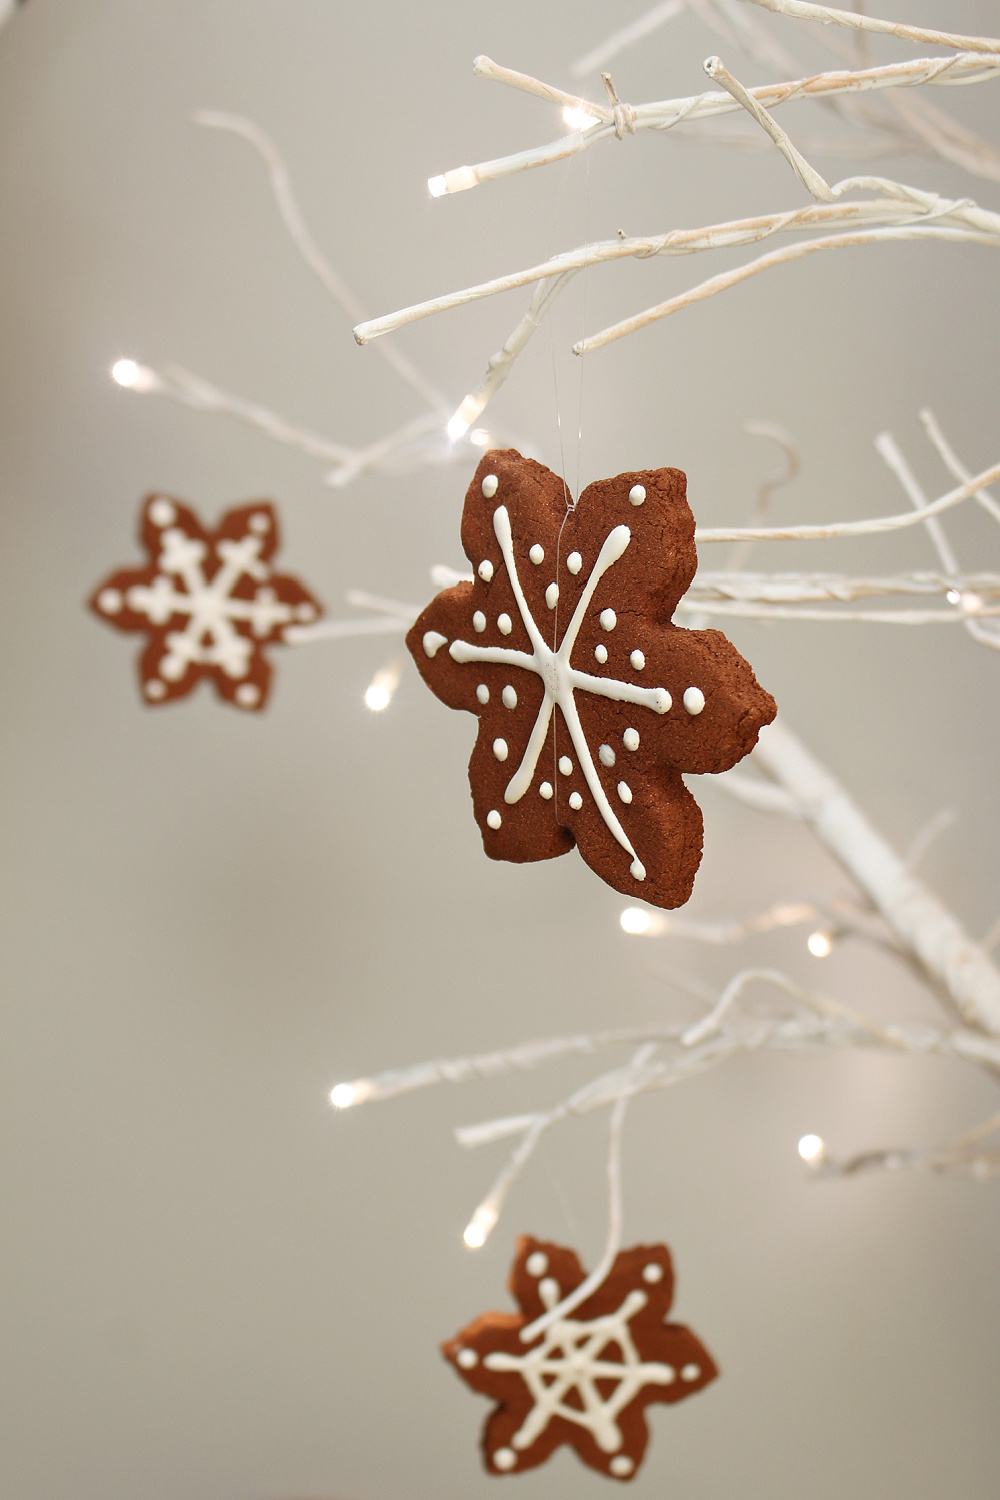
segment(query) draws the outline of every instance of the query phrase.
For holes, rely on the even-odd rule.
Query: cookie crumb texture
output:
[[[753,670],[719,630],[690,631],[672,624],[672,615],[695,574],[694,518],[687,504],[685,474],[672,468],[628,473],[591,484],[567,516],[564,482],[542,465],[511,449],[486,452],[465,497],[461,535],[475,579],[444,591],[423,611],[406,640],[423,679],[446,705],[478,714],[481,726],[469,766],[474,812],[489,857],[517,862],[553,858],[577,846],[588,865],[615,890],[670,909],[687,901],[701,857],[703,826],[700,809],[681,776],[729,770],[753,748],[761,728],[775,718],[776,704],[757,682]]]
[[[584,1281],[584,1272],[573,1250],[525,1236],[520,1238],[508,1285],[520,1308],[519,1314],[485,1313],[443,1346],[441,1351],[470,1388],[498,1403],[483,1428],[482,1449],[487,1472],[499,1475],[522,1472],[542,1464],[562,1443],[572,1447],[587,1466],[623,1482],[637,1474],[649,1439],[644,1409],[653,1402],[672,1404],[700,1391],[719,1374],[711,1355],[687,1326],[666,1321],[674,1293],[670,1252],[665,1245],[636,1246],[619,1253],[606,1279],[586,1300],[525,1341],[520,1332],[574,1291]]]

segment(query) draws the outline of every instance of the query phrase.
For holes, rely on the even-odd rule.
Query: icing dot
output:
[[[552,799],[553,794],[553,788],[550,782],[544,780],[539,787],[540,795],[546,800]]]
[[[492,1456],[493,1462],[495,1467],[503,1471],[509,1471],[514,1467],[517,1461],[516,1455],[512,1449],[508,1447],[501,1447],[494,1452]]]
[[[167,690],[166,684],[159,679],[153,679],[145,683],[144,690],[147,697],[154,700],[162,700],[166,694]]]
[[[424,633],[422,640],[422,645],[425,655],[432,659],[441,646],[447,643],[447,637],[436,631],[431,630]]]
[[[539,1293],[546,1307],[553,1307],[559,1300],[562,1293],[559,1284],[553,1277],[547,1277],[539,1283]]]
[[[486,618],[483,612],[477,610],[473,616],[473,625],[475,630],[480,633],[484,631],[486,627]]]
[[[529,557],[532,563],[539,566],[543,560],[545,555],[544,550],[540,544],[536,543],[531,546],[529,553]]]
[[[254,683],[243,683],[236,689],[235,698],[239,705],[246,708],[253,708],[259,703],[261,695],[260,690]]]
[[[701,713],[705,706],[705,698],[703,693],[699,688],[692,686],[685,690],[683,697],[683,705],[689,715],[695,716]]]
[[[626,1455],[620,1454],[612,1458],[609,1465],[610,1472],[616,1476],[624,1477],[631,1474],[634,1469],[634,1461]]]
[[[664,1272],[663,1267],[658,1263],[654,1262],[647,1265],[644,1269],[642,1274],[644,1279],[647,1283],[654,1284],[662,1280]]]
[[[472,1369],[478,1362],[478,1355],[476,1351],[470,1348],[463,1348],[456,1354],[456,1362],[462,1369]]]
[[[632,863],[630,867],[630,872],[637,881],[644,881],[646,874],[645,868],[640,861],[636,858]]]
[[[490,698],[489,687],[485,684],[481,684],[477,686],[476,695],[479,702],[484,705],[488,703]]]
[[[508,756],[508,746],[505,740],[501,738],[496,738],[493,743],[493,752],[498,761],[504,762]]]
[[[599,644],[595,649],[594,653],[595,657],[599,664],[606,664],[608,657],[608,653],[607,649],[603,644]]]
[[[509,635],[512,629],[512,622],[510,617],[506,612],[499,615],[497,622],[498,627],[502,634]]]
[[[123,596],[118,589],[108,588],[101,591],[98,597],[98,605],[103,612],[111,614],[119,612],[123,605]]]
[[[489,827],[494,830],[499,829],[503,820],[498,810],[492,810],[488,813],[486,821]],[[503,759],[506,758],[506,746],[504,746],[504,755],[499,758]]]
[[[582,565],[582,556],[578,551],[574,551],[567,556],[566,565],[571,574],[575,575],[580,572]]]
[[[617,621],[617,617],[613,609],[607,608],[601,611],[599,618],[602,628],[607,631],[611,631],[615,628]]]
[[[546,605],[549,609],[553,609],[558,601],[559,593],[559,589],[557,584],[554,582],[547,587],[545,594]]]
[[[161,497],[152,502],[149,509],[149,514],[151,519],[157,527],[163,528],[172,524],[176,518],[176,510],[173,504],[165,498]]]
[[[583,804],[583,800],[581,795],[578,791],[574,791],[568,799],[570,807],[575,811],[580,810]]]
[[[250,530],[259,535],[267,532],[270,528],[270,518],[264,513],[255,513],[250,519],[249,524]]]
[[[483,479],[481,485],[482,494],[485,498],[490,499],[496,494],[498,487],[498,479],[496,475],[492,474],[487,474]]]
[[[629,500],[633,506],[638,506],[642,504],[646,497],[646,490],[642,485],[636,484],[630,489],[629,496]]]
[[[560,772],[565,775],[571,774],[573,767],[571,759],[566,756],[561,756],[558,762],[558,767]]]
[[[512,710],[517,706],[517,694],[513,686],[508,685],[504,687],[502,694],[502,701],[505,707]]]
[[[177,682],[184,676],[186,669],[186,663],[180,656],[167,656],[160,662],[160,673],[168,681]]]
[[[683,1379],[687,1381],[693,1381],[698,1379],[701,1375],[701,1369],[696,1363],[688,1363],[682,1369],[681,1374]]]
[[[296,607],[295,612],[296,619],[303,622],[307,622],[313,620],[316,615],[316,610],[314,606],[308,603],[303,603]]]
[[[638,671],[644,670],[645,664],[645,657],[641,650],[635,649],[630,656],[630,661],[633,668]]]
[[[626,804],[630,804],[633,799],[633,795],[629,786],[624,781],[618,782],[617,791],[620,799]]]
[[[530,1275],[534,1277],[539,1277],[544,1275],[548,1268],[548,1256],[543,1252],[537,1251],[530,1254],[526,1261],[526,1268]]]
[[[494,566],[490,560],[486,559],[479,564],[478,571],[479,577],[484,581],[489,582],[492,578],[494,574]]]
[[[638,748],[640,741],[640,737],[637,730],[631,727],[626,729],[623,735],[623,742],[627,750],[633,752]]]
[[[602,744],[599,748],[599,758],[602,764],[608,767],[614,766],[616,758],[614,750],[608,744]]]

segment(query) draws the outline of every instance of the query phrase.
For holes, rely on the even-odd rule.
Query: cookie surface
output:
[[[562,1443],[573,1447],[585,1464],[614,1479],[629,1480],[638,1471],[649,1439],[644,1409],[653,1402],[674,1403],[704,1388],[720,1373],[708,1352],[688,1327],[666,1321],[674,1293],[670,1253],[664,1245],[638,1246],[620,1252],[605,1280],[586,1300],[525,1341],[520,1333],[582,1283],[585,1275],[573,1250],[524,1236],[520,1238],[508,1285],[521,1310],[516,1314],[494,1312],[483,1315],[442,1346],[442,1352],[470,1388],[498,1403],[485,1425],[481,1442],[486,1469],[496,1475],[522,1472],[542,1464]]]
[[[191,509],[169,496],[150,495],[144,504],[139,535],[148,555],[146,565],[112,572],[96,589],[88,603],[98,617],[122,631],[145,633],[149,640],[138,664],[144,702],[156,706],[188,695],[203,677],[213,681],[221,697],[244,710],[262,710],[267,700],[272,670],[263,648],[282,642],[288,625],[312,623],[323,613],[320,605],[294,577],[274,571],[270,562],[279,545],[278,519],[271,503],[259,502],[227,511],[215,529],[205,528]]]
[[[631,472],[589,485],[571,509],[563,482],[548,469],[510,449],[486,452],[465,497],[461,542],[476,576],[436,596],[411,629],[406,642],[425,681],[445,704],[477,714],[481,725],[468,770],[475,812],[488,856],[511,861],[533,861],[567,853],[575,844],[590,867],[616,890],[665,908],[687,901],[702,852],[702,815],[680,774],[724,771],[746,755],[777,708],[732,644],[716,630],[690,631],[672,624],[672,615],[697,570],[693,517],[685,499],[686,477],[676,469]]]

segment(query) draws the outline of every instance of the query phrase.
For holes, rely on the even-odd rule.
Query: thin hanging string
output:
[[[568,1295],[520,1331],[520,1341],[527,1343],[579,1306],[603,1284],[619,1251],[622,1234],[622,1201],[620,1171],[622,1130],[626,1111],[631,1098],[641,1087],[642,1070],[658,1048],[659,1043],[646,1043],[638,1050],[625,1070],[621,1091],[613,1107],[610,1121],[607,1166],[608,1194],[608,1229],[604,1253],[592,1272]]]

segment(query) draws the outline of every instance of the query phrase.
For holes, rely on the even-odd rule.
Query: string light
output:
[[[825,1155],[825,1144],[819,1136],[814,1134],[806,1134],[798,1141],[798,1152],[801,1158],[810,1165],[818,1165]]]
[[[814,956],[821,958],[828,956],[832,952],[833,942],[831,935],[825,932],[818,930],[810,934],[807,940],[807,946],[810,953]]]
[[[120,359],[112,367],[111,374],[116,383],[123,387],[128,388],[135,387],[139,380],[140,372],[138,364],[130,359]]]
[[[388,707],[399,684],[401,673],[398,657],[376,672],[364,695],[367,707],[374,712],[380,712]]]
[[[472,1219],[463,1233],[463,1241],[469,1249],[477,1249],[482,1247],[498,1220],[498,1211],[488,1204],[482,1204],[475,1212]]]
[[[566,123],[575,131],[584,130],[597,123],[597,117],[589,110],[581,106],[566,105],[563,110],[563,117]]]
[[[647,932],[651,924],[651,918],[649,913],[640,908],[630,907],[623,910],[620,917],[620,925],[624,932],[631,934],[641,934]]]
[[[487,429],[481,428],[476,428],[471,431],[469,435],[469,442],[478,447],[488,447],[490,440],[490,435]]]
[[[360,1091],[352,1083],[339,1083],[330,1092],[330,1101],[333,1106],[339,1109],[345,1109],[357,1102]]]

